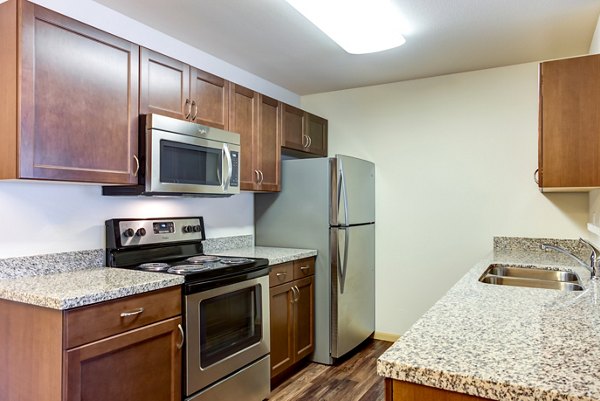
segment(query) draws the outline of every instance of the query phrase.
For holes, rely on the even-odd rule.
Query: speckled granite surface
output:
[[[206,254],[218,252],[223,251],[229,249],[250,247],[254,246],[254,235],[244,235],[242,236],[223,237],[217,238],[210,238],[203,241],[203,249]]]
[[[250,247],[240,248],[234,249],[230,249],[219,252],[204,252],[222,256],[231,256],[257,258],[265,258],[269,260],[269,264],[273,265],[318,255],[316,250],[290,248],[268,247],[259,246],[255,247]]]
[[[183,283],[183,278],[180,276],[120,269],[104,268],[105,260],[105,250],[96,250],[69,252],[4,259],[0,259],[0,298],[56,309],[66,309],[154,290]],[[271,265],[304,258],[316,255],[315,250],[262,247],[253,247],[254,239],[252,235],[207,239],[204,243],[205,253],[232,256],[267,258]]]
[[[12,279],[22,277],[44,275],[105,266],[105,249],[90,250],[67,252],[20,257],[0,259],[0,279]]]
[[[184,279],[180,276],[166,274],[143,272],[124,269],[102,268],[93,268],[68,272],[35,276],[4,280],[0,280],[0,298],[56,309],[67,309],[145,292],[182,284]]]
[[[586,269],[574,265],[570,259],[563,260],[554,253],[539,250],[539,243],[548,240],[529,240],[522,242],[497,238],[493,254],[476,265],[399,340],[378,359],[377,374],[387,377],[496,400],[538,401],[573,400],[583,401],[600,400],[600,286],[590,280]],[[553,290],[491,285],[478,282],[479,277],[491,263],[514,263],[553,269],[566,267],[578,273],[586,290],[582,292],[565,292]],[[579,248],[575,241],[559,244]],[[587,257],[589,253],[581,251]]]

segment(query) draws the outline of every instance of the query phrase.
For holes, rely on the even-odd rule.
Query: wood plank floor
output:
[[[371,340],[364,344],[350,356],[335,366],[330,366],[312,363],[282,383],[271,392],[270,401],[384,401],[384,379],[376,374],[376,360],[393,343],[376,340]]]

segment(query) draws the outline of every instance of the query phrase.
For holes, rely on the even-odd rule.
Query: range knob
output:
[[[195,232],[199,232],[201,231],[201,227],[200,225],[197,225],[193,226],[193,231]]]
[[[140,228],[136,231],[135,235],[139,237],[142,237],[146,235],[146,231],[144,227]]]
[[[184,226],[182,227],[182,231],[185,233],[191,233],[193,230],[192,226],[188,225],[189,226]]]
[[[128,228],[123,232],[123,236],[126,237],[132,237],[135,233],[133,229],[132,228]]]

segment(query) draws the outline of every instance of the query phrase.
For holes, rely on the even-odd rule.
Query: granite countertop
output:
[[[62,310],[86,305],[182,284],[184,280],[182,276],[103,267],[104,259],[104,249],[80,251],[4,259],[0,259],[0,299],[26,303],[39,306]],[[207,240],[205,253],[227,256],[266,258],[271,265],[311,257],[317,254],[316,250],[249,246],[253,241],[253,236],[239,236]],[[240,247],[231,249],[231,245]]]
[[[494,253],[478,263],[403,336],[378,359],[377,373],[385,377],[496,400],[516,400],[523,401],[546,400],[585,401],[600,400],[600,284],[590,280],[588,271],[554,252],[539,252],[539,241],[530,240],[522,247],[495,247]],[[560,268],[575,271],[579,275],[586,291],[574,292],[484,284],[477,280],[491,263],[508,263],[553,269]],[[582,255],[590,252],[580,249]]]
[[[273,265],[301,259],[311,257],[317,255],[317,251],[308,249],[284,248],[276,247],[254,246],[252,247],[248,247],[231,249],[210,253],[212,254],[222,256],[258,258],[264,258],[269,260],[269,264]]]
[[[49,308],[63,310],[159,289],[182,284],[184,279],[180,276],[136,271],[124,269],[108,268],[92,268],[65,272],[0,280],[0,298]]]

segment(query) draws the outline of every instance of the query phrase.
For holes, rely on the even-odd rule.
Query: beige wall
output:
[[[377,251],[377,331],[402,334],[476,262],[492,251],[492,236],[514,236],[574,238],[586,234],[588,194],[541,194],[533,180],[533,173],[537,166],[538,75],[536,63],[513,66],[302,97],[302,107],[328,118],[330,122],[330,154],[341,153],[372,160],[376,163]]]
[[[589,51],[590,54],[595,54],[600,53],[600,16],[597,23],[597,24],[591,43]]]

